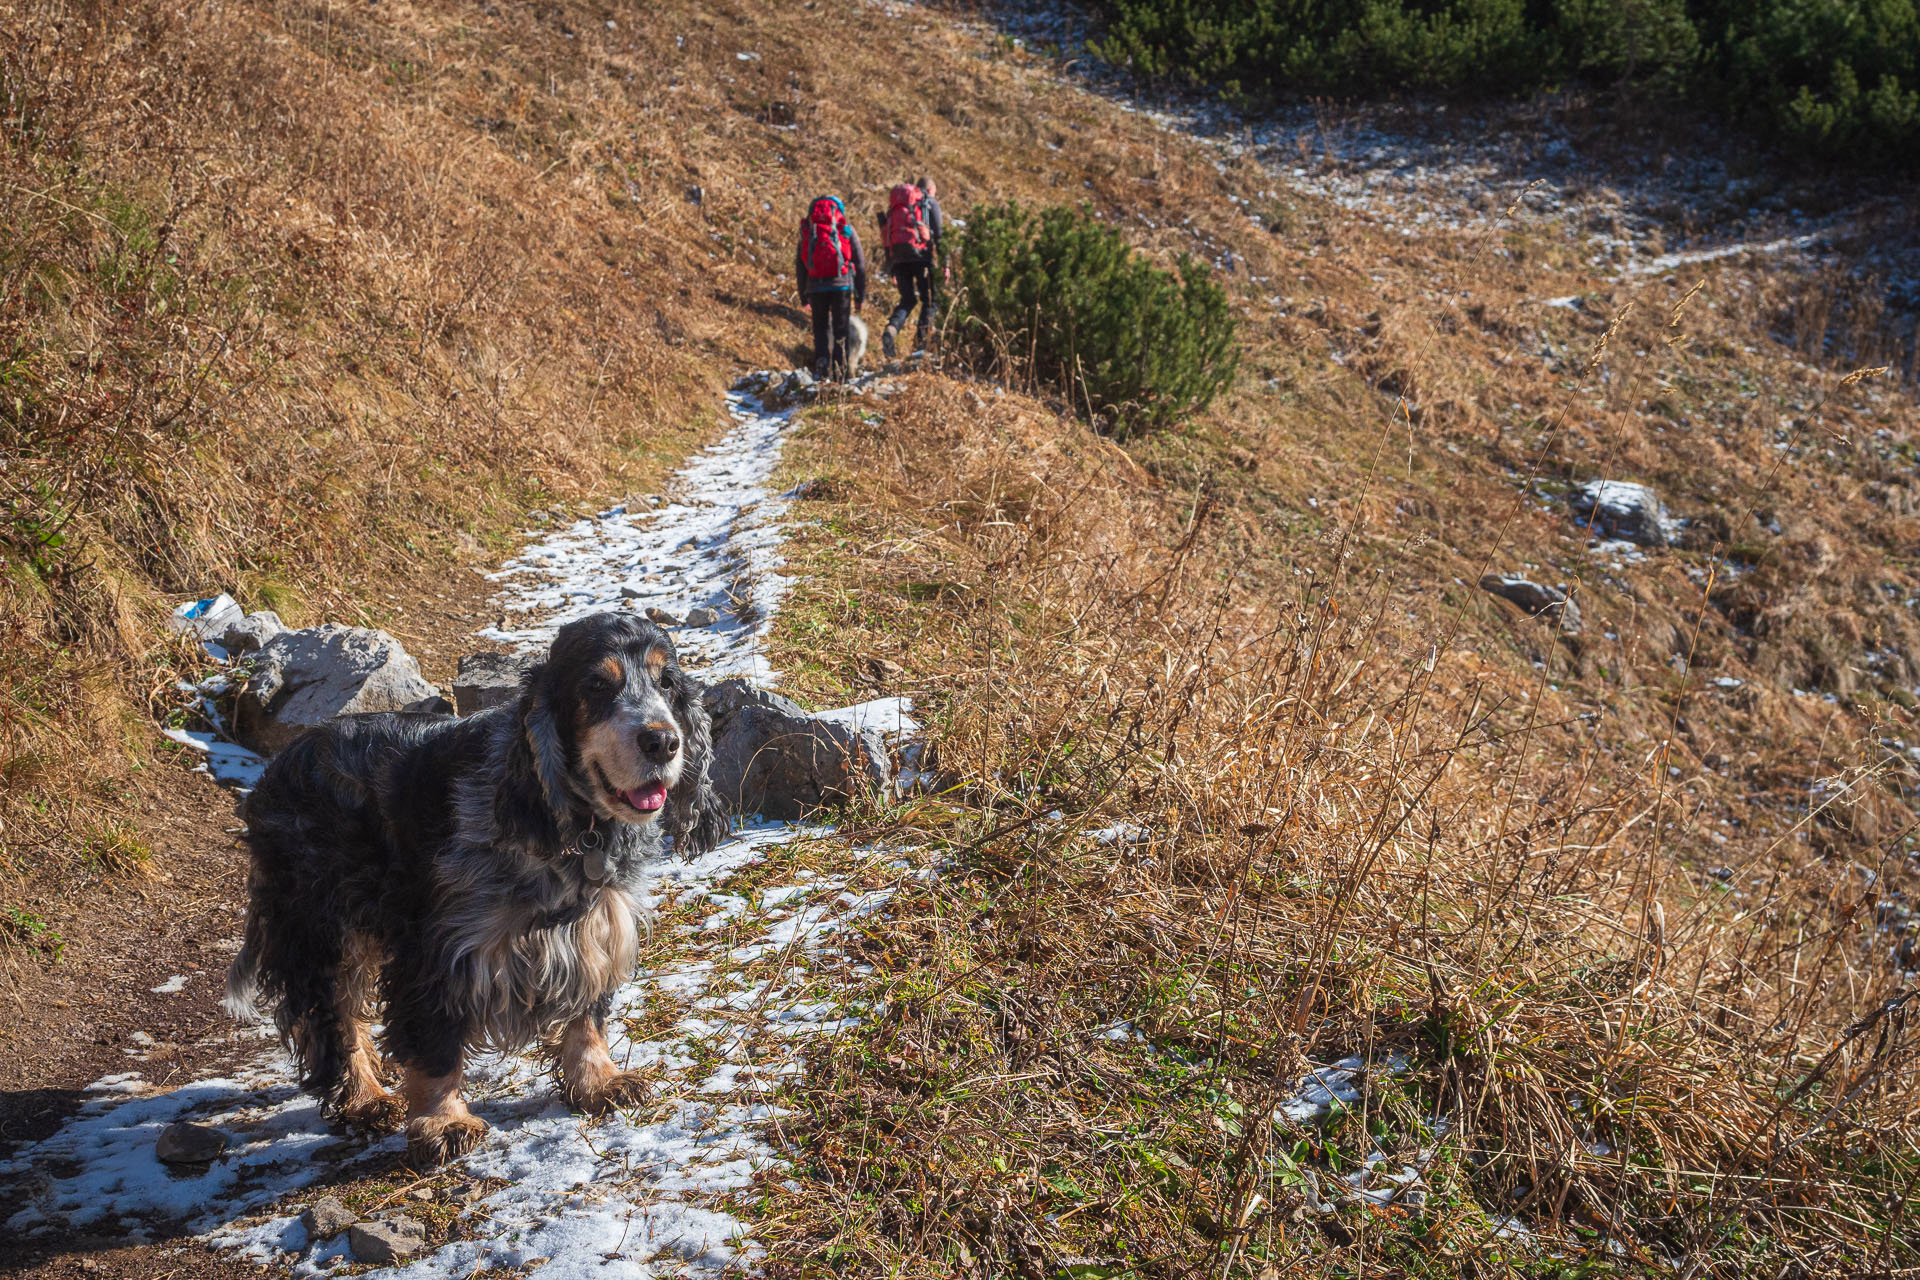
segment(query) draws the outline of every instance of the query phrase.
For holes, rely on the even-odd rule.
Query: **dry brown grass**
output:
[[[1915,598],[1913,400],[1889,380],[1837,385],[1847,351],[1891,351],[1857,288],[1729,259],[1681,278],[1628,286],[1588,273],[1566,246],[1502,223],[1418,238],[1310,201],[1261,200],[1286,233],[1254,230],[1237,204],[1275,182],[1056,83],[1052,68],[913,10],[712,4],[108,4],[1,2],[0,484],[8,501],[0,598],[0,765],[9,877],[127,861],[88,786],[144,751],[192,654],[158,639],[170,600],[223,588],[301,620],[396,621],[394,587],[485,552],[525,509],[643,486],[696,441],[729,365],[789,363],[796,330],[780,282],[801,200],[822,188],[857,197],[926,169],[955,213],[979,199],[1089,199],[1155,253],[1234,251],[1248,375],[1205,421],[1120,451],[1019,397],[918,379],[908,400],[818,417],[812,465],[833,478],[802,548],[812,581],[783,623],[796,683],[841,691],[900,661],[939,716],[938,751],[962,790],[892,819],[956,863],[869,943],[888,1013],[820,1066],[797,1257],[993,1273],[1124,1254],[1153,1271],[1259,1269],[1304,1248],[1332,1270],[1461,1270],[1493,1249],[1487,1213],[1626,1234],[1640,1248],[1814,1271],[1905,1264],[1899,1208],[1914,1175],[1910,1032],[1889,1013],[1910,863]],[[1285,1164],[1355,1156],[1369,1123],[1416,1147],[1435,1112],[1451,1116],[1429,1214],[1301,1216]],[[1565,484],[1598,475],[1653,481],[1693,526],[1682,548],[1614,569],[1554,507]],[[1324,1137],[1249,1122],[1307,1058],[1398,1051],[1413,1067]],[[1471,587],[1483,570],[1577,583],[1588,633],[1563,640]],[[1147,846],[1099,845],[1084,833],[1121,816],[1152,831]],[[1154,1047],[1091,1035],[1124,1015]]]
[[[1919,1175],[1910,998],[1871,902],[1905,874],[1893,849],[1872,888],[1781,838],[1710,844],[1688,785],[1669,782],[1670,731],[1630,758],[1553,696],[1546,674],[1521,675],[1469,647],[1467,610],[1407,616],[1410,556],[1366,555],[1360,518],[1330,523],[1291,587],[1250,576],[1218,499],[1151,485],[1124,453],[1023,401],[919,380],[906,400],[819,413],[809,457],[835,496],[805,539],[809,599],[791,610],[785,661],[814,682],[860,683],[870,653],[902,663],[940,723],[932,745],[948,791],[887,818],[879,828],[944,860],[948,871],[866,940],[873,1023],[823,1056],[806,1088],[805,1190],[789,1223],[791,1260],[890,1274],[1256,1274],[1289,1261],[1333,1274],[1549,1263],[1494,1233],[1494,1218],[1514,1212],[1578,1255],[1610,1235],[1629,1249],[1622,1265],[1716,1270],[1914,1265],[1897,1210]],[[1330,1178],[1375,1144],[1402,1158],[1435,1147],[1426,1209],[1310,1211],[1302,1177]],[[1412,1064],[1325,1132],[1265,1120],[1305,1067],[1351,1055]],[[1141,844],[1088,838],[1116,821],[1139,826]],[[1723,881],[1687,870],[1709,852],[1732,863]],[[1102,1035],[1118,1019],[1145,1033],[1144,1045]],[[814,636],[830,636],[843,665],[822,667]]]
[[[0,772],[6,775],[7,879],[60,872],[89,837],[94,786],[151,751],[148,716],[171,708],[171,671],[193,669],[194,654],[165,644],[160,619],[173,600],[223,590],[301,623],[328,616],[404,627],[393,584],[422,583],[491,543],[528,508],[648,484],[719,419],[689,405],[725,382],[710,358],[720,292],[745,260],[684,200],[684,171],[698,155],[633,148],[635,123],[657,114],[673,74],[595,22],[583,39],[526,11],[472,21],[460,6],[86,4],[46,0],[0,11],[5,147],[0,153],[0,433],[4,571],[0,576]],[[729,329],[738,351],[756,355],[768,321],[752,314]],[[691,293],[681,267],[691,245],[705,262]]]

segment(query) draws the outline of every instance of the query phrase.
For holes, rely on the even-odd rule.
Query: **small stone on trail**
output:
[[[712,721],[711,786],[733,812],[793,820],[826,804],[844,801],[859,793],[883,792],[894,776],[891,754],[880,734],[813,718],[791,700],[735,677],[708,687],[702,699]]]
[[[685,619],[685,624],[690,627],[708,627],[718,621],[719,614],[711,608],[700,607],[689,611]]]
[[[633,600],[643,598],[645,593],[640,589],[624,584],[620,589],[620,597],[624,600]]]
[[[217,1129],[184,1121],[171,1124],[161,1133],[156,1143],[155,1154],[161,1162],[171,1164],[207,1164],[219,1156],[226,1144],[226,1136]]]
[[[1536,583],[1516,575],[1487,574],[1479,582],[1481,589],[1513,602],[1534,617],[1546,616],[1558,621],[1561,630],[1568,634],[1576,634],[1582,629],[1582,620],[1577,604],[1561,589]]]
[[[382,1221],[358,1223],[349,1228],[349,1245],[356,1261],[376,1265],[387,1265],[400,1261],[425,1246],[425,1228],[419,1221],[405,1217],[395,1217]]]
[[[1601,537],[1625,540],[1648,546],[1666,546],[1669,541],[1665,508],[1653,490],[1641,484],[1610,480],[1591,480],[1575,487],[1568,496],[1574,518]]]
[[[316,1242],[330,1239],[353,1225],[358,1219],[357,1215],[345,1207],[336,1197],[326,1196],[316,1201],[302,1212],[302,1221],[308,1232],[309,1239]]]
[[[668,627],[679,626],[681,622],[675,616],[663,609],[656,607],[649,607],[644,611],[647,618],[659,625]]]
[[[238,741],[263,755],[273,755],[305,730],[341,715],[385,711],[441,712],[453,709],[422,676],[417,662],[392,636],[383,631],[329,624],[275,635],[258,650],[247,681],[235,700],[232,724]]]
[[[288,630],[274,611],[264,610],[249,614],[228,626],[219,636],[218,643],[231,654],[249,653],[257,650],[274,637]]]
[[[144,1048],[153,1048],[157,1042],[152,1035],[144,1031],[134,1031],[127,1037],[130,1043],[137,1047]]]
[[[432,1187],[420,1187],[414,1189],[409,1193],[414,1199],[431,1203],[436,1197]]]

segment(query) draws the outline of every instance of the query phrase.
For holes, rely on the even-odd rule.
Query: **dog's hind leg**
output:
[[[302,1069],[301,1086],[337,1113],[353,1091],[352,1059],[357,1037],[352,1013],[357,1003],[340,936],[322,924],[282,912],[259,930],[263,945],[257,961],[259,981],[277,994],[276,1022]]]
[[[473,1148],[487,1131],[488,1125],[469,1111],[461,1095],[462,1072],[457,1068],[446,1076],[431,1076],[416,1068],[407,1067],[403,1087],[408,1113],[406,1128],[409,1158],[417,1168],[428,1168],[459,1157]]]
[[[461,1096],[462,1065],[468,1037],[466,1020],[448,1001],[454,993],[446,969],[430,960],[431,952],[401,946],[389,957],[382,973],[386,1020],[382,1040],[390,1058],[404,1066],[402,1090],[407,1110],[406,1134],[410,1161],[422,1170],[461,1156],[475,1146],[489,1126],[471,1113]]]
[[[566,1024],[557,1048],[556,1067],[564,1097],[575,1110],[597,1115],[644,1099],[647,1081],[642,1073],[620,1070],[611,1060],[605,1035],[605,1000],[593,1012]]]
[[[382,1058],[372,1039],[367,1019],[372,1016],[374,992],[383,958],[377,946],[364,936],[354,935],[348,939],[336,995],[337,1034],[341,1037],[345,1072],[336,1108],[341,1120],[350,1126],[384,1132],[398,1128],[405,1115],[403,1100],[387,1090],[380,1074]]]

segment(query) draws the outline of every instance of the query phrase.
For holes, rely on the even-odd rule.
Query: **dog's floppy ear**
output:
[[[670,793],[662,818],[664,829],[673,837],[675,849],[684,858],[711,851],[725,839],[730,830],[730,816],[726,806],[709,782],[709,766],[712,749],[711,721],[704,705],[704,685],[683,673],[675,683],[673,699],[674,714],[683,732],[685,759],[680,780]]]
[[[563,828],[573,807],[568,781],[567,754],[553,713],[554,687],[549,664],[542,664],[527,674],[514,710],[503,776],[494,804],[495,836],[502,842],[534,849],[557,849],[568,835]]]

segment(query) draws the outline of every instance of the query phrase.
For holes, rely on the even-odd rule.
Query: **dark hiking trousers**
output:
[[[900,295],[899,304],[890,317],[887,327],[897,333],[902,331],[917,304],[921,310],[916,330],[916,344],[923,346],[937,317],[939,304],[936,272],[931,262],[897,264],[891,270]]]
[[[848,372],[849,334],[852,309],[852,289],[827,289],[810,294],[814,349],[814,376],[824,379],[844,379]]]

